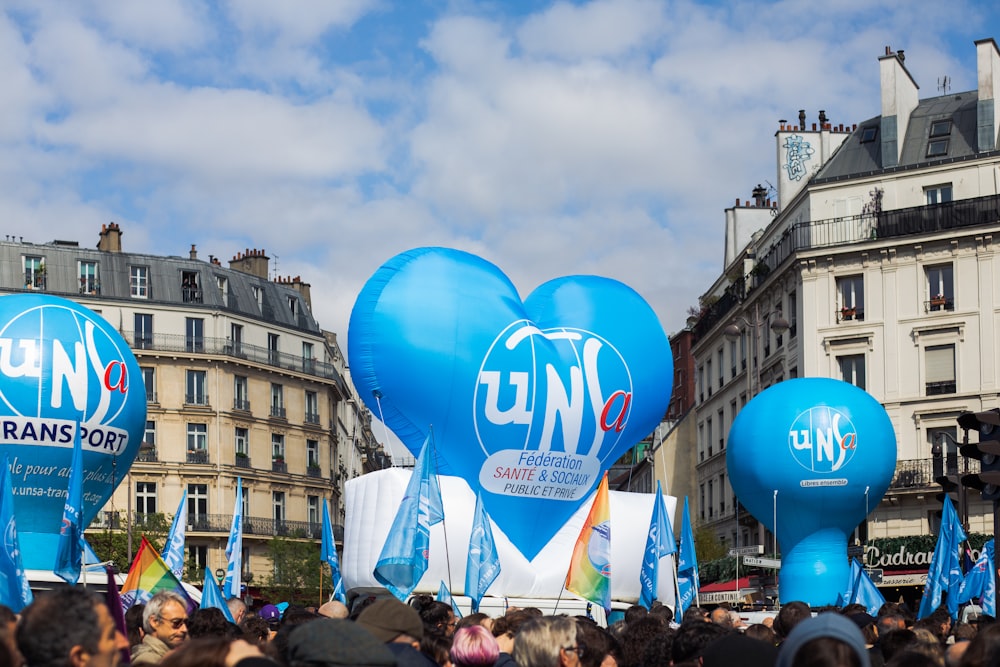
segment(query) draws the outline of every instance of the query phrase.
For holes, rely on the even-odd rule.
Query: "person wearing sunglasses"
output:
[[[183,597],[173,591],[164,591],[154,595],[146,605],[143,617],[145,634],[141,644],[135,647],[131,655],[131,665],[154,665],[159,663],[167,652],[181,645],[188,638],[187,621],[187,604]]]

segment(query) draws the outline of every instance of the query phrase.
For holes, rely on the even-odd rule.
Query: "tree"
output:
[[[323,597],[327,598],[332,591],[332,583],[326,567],[321,566],[318,543],[274,536],[268,543],[268,548],[272,562],[271,573],[262,585],[262,592],[267,599],[274,601],[286,601],[292,604],[308,606],[321,604],[326,599],[321,599],[320,590],[322,582]]]
[[[714,531],[705,526],[699,526],[695,532],[695,545],[699,563],[717,560],[727,555],[728,550],[724,543],[722,543]]]
[[[113,526],[115,530],[106,529],[99,533],[90,533],[85,536],[100,561],[111,561],[123,572],[127,572],[131,565],[128,554],[128,536],[126,530],[115,522]],[[143,535],[159,551],[169,531],[172,520],[162,513],[136,515],[136,520],[132,528],[132,556],[134,559]]]

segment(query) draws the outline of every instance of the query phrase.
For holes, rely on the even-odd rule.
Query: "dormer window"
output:
[[[932,121],[930,128],[927,152],[926,157],[938,157],[947,155],[949,146],[952,123],[950,119]]]
[[[183,302],[188,303],[203,303],[202,290],[199,280],[199,276],[198,272],[192,271],[182,271],[182,294]]]
[[[878,126],[873,125],[863,128],[860,143],[869,143],[875,141],[878,131]]]

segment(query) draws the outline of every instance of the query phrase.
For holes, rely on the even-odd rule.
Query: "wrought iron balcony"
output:
[[[135,460],[139,462],[158,462],[157,450],[155,448],[145,449],[141,447],[140,448]]]
[[[286,419],[286,410],[283,406],[272,405],[270,409],[270,416],[282,419]]]
[[[320,466],[316,465],[307,466],[306,472],[308,477],[315,478],[322,478],[322,470]]]
[[[241,468],[246,468],[248,469],[252,468],[250,457],[247,455],[238,453],[235,457],[235,466]]]
[[[759,250],[756,265],[750,273],[735,280],[713,304],[705,307],[694,327],[696,337],[700,338],[706,334],[719,322],[728,318],[731,311],[744,301],[749,293],[764,283],[768,274],[776,269],[795,253],[805,249],[842,246],[864,243],[882,239],[937,233],[1000,223],[1000,195],[988,196],[894,210],[799,223],[790,226],[768,246]]]
[[[319,413],[310,412],[306,412],[304,419],[305,423],[309,424],[313,424],[317,425],[320,424],[320,417]]]
[[[233,409],[235,410],[249,412],[251,411],[250,401],[245,399],[240,399],[236,398],[238,399],[234,399],[234,404]]]
[[[209,463],[208,450],[188,450],[186,457],[186,463],[193,464],[205,464]]]

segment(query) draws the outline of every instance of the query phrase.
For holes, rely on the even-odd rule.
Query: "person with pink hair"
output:
[[[450,655],[454,667],[492,667],[496,661],[500,653],[498,644],[491,632],[481,625],[475,625],[459,628],[454,635]]]

